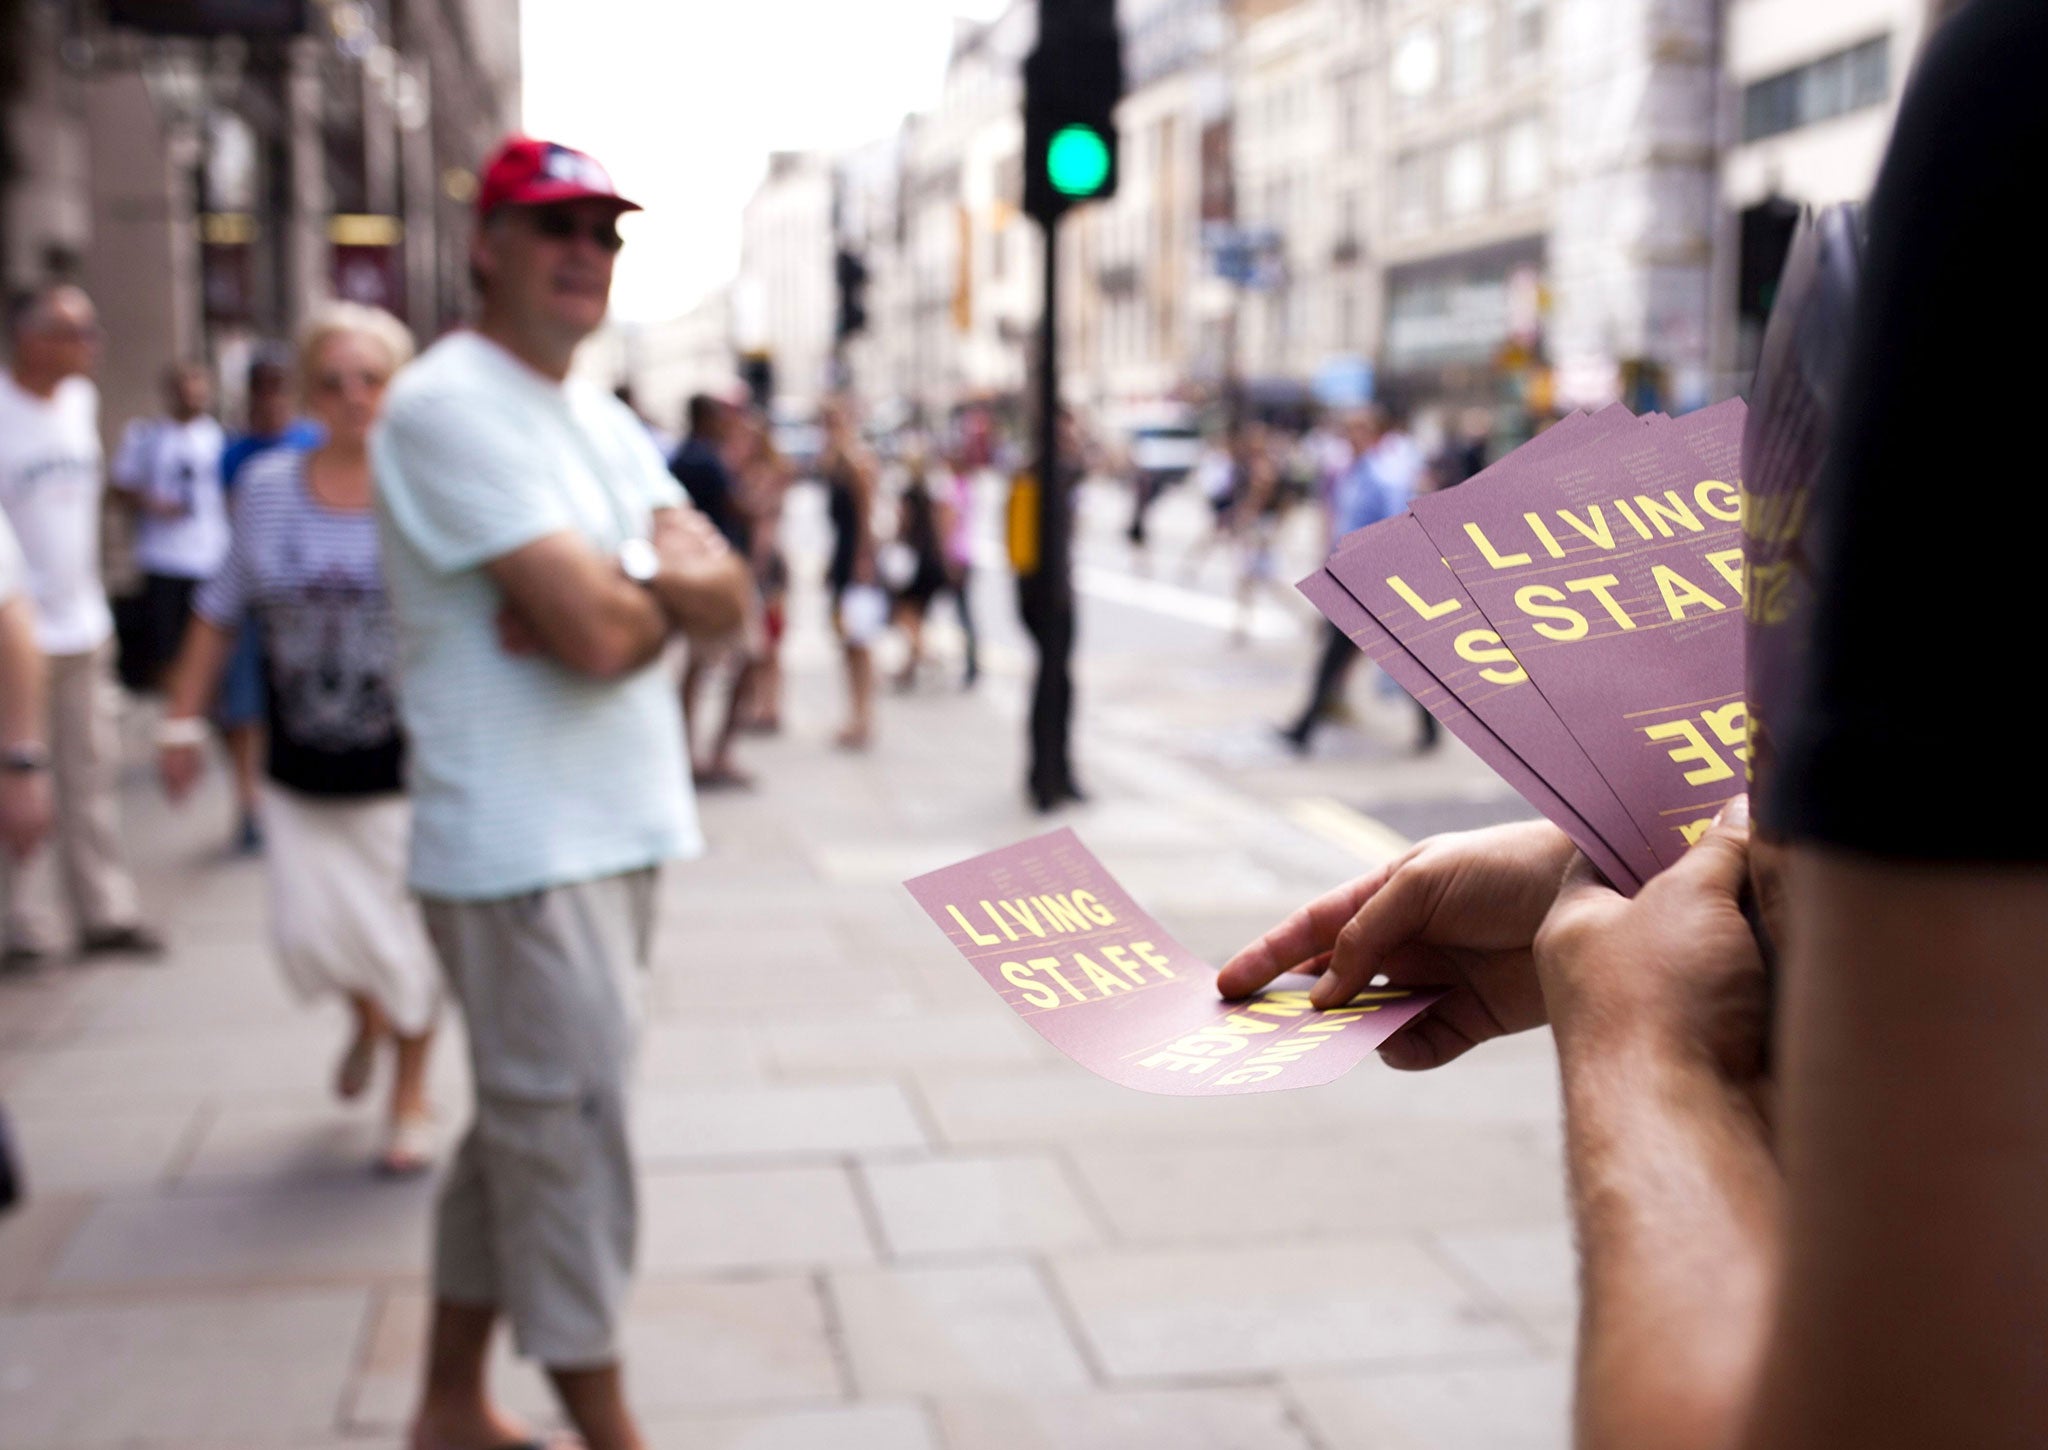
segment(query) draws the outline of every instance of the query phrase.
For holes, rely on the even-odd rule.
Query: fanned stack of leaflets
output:
[[[1703,833],[1723,803],[1746,788],[1749,734],[1744,691],[1744,547],[1739,500],[1744,404],[1734,399],[1678,419],[1635,415],[1620,405],[1570,416],[1457,488],[1418,497],[1410,511],[1347,535],[1324,567],[1298,586],[1324,615],[1576,844],[1615,887],[1630,895]]]

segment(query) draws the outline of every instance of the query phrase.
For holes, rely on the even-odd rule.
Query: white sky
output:
[[[676,315],[737,271],[741,207],[763,175],[772,149],[839,149],[891,133],[905,114],[931,106],[939,91],[956,13],[987,19],[1002,9],[1000,0],[522,0],[524,116],[529,133],[589,151],[608,167],[621,191],[648,208],[625,227],[629,239],[616,274],[613,316],[625,321],[659,321]]]

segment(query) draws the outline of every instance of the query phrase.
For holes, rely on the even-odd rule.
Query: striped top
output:
[[[391,610],[383,579],[374,513],[333,509],[314,499],[305,482],[305,453],[283,447],[258,456],[244,466],[236,493],[231,548],[220,570],[195,593],[193,608],[202,619],[231,632],[251,618],[263,639],[268,701],[268,774],[282,786],[321,796],[362,796],[400,790],[403,749],[395,696],[396,642]]]
[[[622,873],[701,850],[676,689],[658,662],[621,681],[588,679],[544,657],[506,654],[496,625],[503,600],[484,565],[551,534],[572,530],[609,558],[627,537],[648,537],[654,509],[683,506],[683,496],[638,419],[607,392],[581,381],[555,384],[475,333],[457,332],[439,341],[396,377],[372,443],[386,571],[398,623],[400,702],[409,739],[414,821],[410,881],[420,894],[445,899],[487,900]]]

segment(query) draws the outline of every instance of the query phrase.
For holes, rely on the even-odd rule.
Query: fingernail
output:
[[[1716,815],[1715,824],[1744,829],[1749,823],[1749,806],[1747,793],[1736,796],[1727,801]]]

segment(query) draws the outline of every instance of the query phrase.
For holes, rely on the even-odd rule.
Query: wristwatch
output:
[[[0,772],[12,775],[21,775],[41,773],[49,768],[50,760],[48,748],[39,742],[25,742],[4,748],[4,752],[0,752]]]
[[[626,578],[644,587],[652,585],[660,570],[660,556],[653,543],[646,538],[632,537],[622,542],[617,552],[618,565]]]

